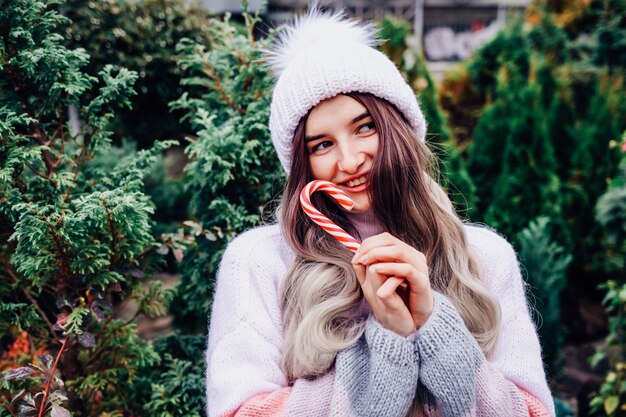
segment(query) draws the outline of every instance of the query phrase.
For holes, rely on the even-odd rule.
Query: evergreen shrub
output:
[[[603,360],[608,360],[610,368],[598,392],[591,397],[590,405],[594,413],[611,417],[626,416],[626,281],[610,280],[600,287],[606,291],[603,303],[611,316],[609,320],[608,335],[605,341],[606,346],[599,350],[591,359],[592,365],[596,365]],[[619,150],[621,155],[620,172],[610,183],[609,189],[599,199],[596,206],[595,217],[605,230],[611,245],[618,251],[625,253],[626,245],[626,131],[622,136],[621,143],[613,141],[612,151]]]
[[[549,375],[554,376],[558,374],[559,369],[558,356],[564,337],[561,321],[560,295],[566,284],[566,270],[572,260],[572,256],[566,253],[562,247],[552,241],[548,225],[550,219],[544,216],[536,219],[518,234],[517,239],[519,243],[519,258],[525,272],[528,286],[529,298],[533,304],[535,314],[533,316],[543,349],[544,360],[548,367]]]
[[[609,334],[606,339],[606,347],[598,351],[590,360],[592,365],[597,366],[600,361],[607,359],[611,367],[605,377],[604,381],[597,392],[592,395],[590,402],[591,409],[595,416],[620,417],[626,416],[626,334],[624,330],[626,326],[626,283],[620,283],[610,280],[600,286],[607,292],[604,301],[607,311],[612,316],[609,320]]]
[[[139,315],[154,317],[164,315],[173,293],[148,277],[163,264],[151,229],[154,206],[144,191],[143,180],[160,153],[173,142],[159,142],[152,148],[114,161],[107,159],[112,133],[107,128],[115,115],[129,107],[137,74],[122,68],[104,67],[95,78],[84,71],[90,57],[84,50],[65,48],[59,29],[71,23],[54,8],[60,3],[29,0],[3,1],[0,8],[0,249],[0,398],[2,414],[49,416],[85,416],[110,416],[141,412],[143,404],[134,403],[129,388],[135,382],[139,369],[158,364],[161,359],[153,347],[137,335],[135,318]],[[121,315],[121,305],[132,300],[138,305],[129,317]],[[76,111],[81,124],[67,122],[72,109]]]
[[[151,417],[197,417],[205,415],[205,369],[203,355],[207,338],[203,335],[198,336],[174,334],[156,339],[153,346],[156,352],[163,360],[156,366],[146,366],[139,369],[131,391],[137,404],[144,404],[142,412]]]
[[[597,203],[595,213],[596,219],[605,229],[610,242],[617,247],[626,245],[626,132],[623,133],[621,144],[614,142],[613,148],[620,148],[622,155],[620,165],[620,174],[611,180],[609,190],[601,196]]]
[[[409,37],[411,30],[408,22],[387,15],[379,24],[380,36],[384,41],[381,45],[381,50],[394,61],[412,87],[419,99],[420,105],[427,123],[427,142],[440,160],[441,179],[443,186],[447,188],[452,201],[460,214],[466,218],[475,205],[475,187],[465,167],[461,152],[447,126],[447,122],[437,100],[437,92],[435,84],[428,70],[424,56],[415,49],[410,43]]]
[[[171,112],[167,104],[182,94],[180,83],[182,74],[176,63],[176,45],[182,38],[189,38],[208,46],[212,41],[209,33],[210,18],[199,4],[182,0],[113,0],[103,1],[81,0],[66,0],[59,8],[62,14],[71,19],[72,23],[64,27],[65,42],[70,49],[83,48],[92,57],[84,69],[89,75],[96,75],[104,66],[112,64],[135,71],[139,74],[135,86],[136,94],[130,99],[132,108],[117,113],[111,122],[114,143],[120,144],[122,140],[135,140],[141,149],[149,147],[156,140],[171,138],[182,139],[182,133],[190,127],[180,123],[178,115]]]
[[[189,331],[206,332],[207,314],[210,309],[215,276],[224,248],[234,236],[260,223],[271,210],[268,205],[283,190],[284,172],[280,166],[271,141],[269,129],[269,112],[273,79],[266,64],[261,61],[260,49],[269,47],[270,37],[257,40],[253,37],[255,25],[261,17],[244,12],[244,24],[233,23],[228,15],[222,20],[213,20],[208,33],[212,40],[211,49],[191,39],[184,39],[177,45],[178,63],[184,77],[182,84],[186,90],[179,99],[171,103],[172,109],[184,113],[183,119],[191,125],[194,133],[189,136],[186,152],[190,160],[185,169],[184,180],[187,192],[191,195],[190,210],[203,232],[189,234],[190,239],[179,239],[187,249],[181,263],[181,279],[174,312],[179,326]]]
[[[518,21],[498,35],[464,65],[468,75],[463,78],[461,70],[445,81],[441,99],[451,97],[457,92],[462,96],[447,100],[451,120],[468,124],[459,130],[472,131],[472,142],[468,149],[468,171],[476,186],[477,204],[471,220],[485,222],[512,238],[514,245],[519,248],[518,233],[540,215],[550,217],[550,235],[573,259],[566,273],[568,285],[563,289],[567,314],[563,316],[571,336],[576,338],[597,336],[603,330],[595,328],[590,331],[580,324],[578,303],[582,297],[600,302],[597,285],[609,279],[626,279],[626,271],[623,267],[625,253],[611,247],[605,237],[606,231],[594,219],[594,206],[607,187],[607,181],[616,175],[618,160],[606,145],[626,128],[626,97],[624,93],[624,69],[616,54],[624,38],[615,26],[624,27],[624,1],[593,1],[581,8],[570,2],[565,3],[548,0],[537,0],[531,8],[526,27]],[[472,130],[472,119],[458,110],[458,103],[479,101],[482,96],[485,104],[482,112],[477,112],[477,126]],[[603,37],[608,28],[615,29],[610,38]],[[602,52],[604,59],[593,58]],[[537,13],[543,6],[548,12]]]

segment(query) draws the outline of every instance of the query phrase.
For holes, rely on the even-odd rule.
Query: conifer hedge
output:
[[[592,365],[596,366],[605,359],[609,365],[609,369],[605,376],[604,381],[597,391],[593,394],[590,404],[593,412],[599,414],[603,412],[610,417],[621,417],[626,415],[626,282],[618,280],[610,280],[601,286],[606,292],[603,302],[610,314],[606,343],[591,359]],[[595,217],[605,230],[610,244],[618,251],[626,251],[626,130],[619,141],[612,141],[611,151],[620,155],[619,174],[611,179],[608,190],[601,196],[596,205],[595,210]]]
[[[190,39],[184,39],[177,46],[180,70],[184,75],[182,83],[186,90],[177,100],[171,103],[173,109],[184,114],[183,119],[192,126],[193,132],[188,138],[186,149],[190,162],[185,169],[184,184],[191,198],[189,208],[199,227],[198,231],[186,244],[187,249],[180,265],[181,277],[176,300],[177,309],[173,311],[180,327],[190,331],[206,333],[215,276],[223,252],[228,242],[237,234],[268,220],[273,207],[271,202],[277,199],[283,188],[284,172],[280,166],[271,141],[268,127],[272,79],[266,64],[262,62],[260,49],[269,46],[270,38],[254,39],[254,26],[260,20],[260,16],[245,13],[245,25],[231,23],[229,15],[223,20],[214,20],[211,29],[212,44],[210,50],[206,45]]]
[[[459,145],[449,130],[446,118],[437,101],[437,90],[434,82],[427,69],[425,57],[411,45],[411,28],[408,22],[386,15],[379,24],[382,51],[393,60],[417,95],[427,123],[427,143],[439,158],[442,185],[446,188],[456,209],[462,217],[469,217],[468,212],[476,205],[475,197],[476,191],[475,186],[467,171],[459,149]]]
[[[171,138],[182,139],[189,126],[179,121],[181,115],[170,111],[169,102],[179,97],[183,91],[180,81],[183,75],[176,63],[176,45],[182,38],[189,38],[207,46],[211,44],[210,19],[200,5],[183,0],[110,0],[104,1],[82,0],[66,0],[56,8],[73,22],[63,27],[61,33],[65,38],[65,43],[70,49],[83,48],[92,57],[84,68],[89,75],[95,75],[104,67],[111,64],[137,72],[138,76],[135,86],[136,93],[130,98],[132,106],[123,112],[116,113],[111,123],[112,137],[116,144],[132,138],[141,149],[149,148],[155,140]]]
[[[31,0],[7,0],[0,2],[0,273],[0,404],[1,415],[38,416],[79,416],[116,416],[144,410],[131,389],[142,369],[160,365],[161,357],[155,348],[137,335],[135,318],[139,315],[154,317],[164,314],[174,293],[148,277],[162,265],[151,229],[154,206],[143,190],[143,178],[157,157],[171,142],[157,143],[150,149],[106,163],[112,132],[107,128],[115,114],[128,108],[138,74],[123,68],[104,67],[95,78],[84,71],[90,57],[83,49],[67,49],[59,32],[70,21],[53,8],[57,3]],[[120,306],[133,299],[138,305],[130,317],[120,315]]]
[[[610,143],[617,140],[626,126],[625,66],[621,56],[626,35],[626,3],[622,0],[593,0],[584,5],[546,0],[535,0],[529,9],[525,23],[520,20],[503,30],[446,80],[440,98],[450,113],[449,120],[463,125],[451,129],[466,132],[471,138],[466,154],[468,171],[476,186],[477,202],[470,214],[471,219],[489,224],[505,235],[519,250],[521,263],[529,262],[527,277],[541,315],[537,316],[542,342],[547,349],[551,374],[557,374],[556,354],[565,335],[573,339],[585,339],[601,336],[603,329],[594,327],[590,332],[581,316],[579,302],[582,297],[599,303],[603,295],[596,288],[610,278],[626,282],[626,250],[610,245],[605,230],[594,217],[594,208],[612,178],[616,176],[619,158],[610,148]],[[558,279],[540,280],[550,268],[557,278],[570,254],[571,261],[564,271],[565,283]],[[545,234],[535,245],[529,253],[528,239],[540,230]],[[549,264],[537,270],[535,260],[539,250],[545,250],[543,257]],[[482,109],[470,114],[460,107],[469,103],[469,107]],[[566,333],[548,331],[566,324]],[[543,217],[551,219],[542,227],[537,226]],[[560,248],[561,257],[554,258],[555,249]]]

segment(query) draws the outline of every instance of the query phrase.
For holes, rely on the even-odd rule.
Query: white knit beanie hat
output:
[[[278,79],[273,92],[269,125],[272,139],[281,163],[287,173],[291,169],[292,143],[296,127],[303,116],[319,102],[343,93],[357,92],[370,93],[395,105],[412,125],[421,141],[425,138],[426,124],[415,94],[392,61],[375,48],[377,35],[371,24],[363,24],[346,18],[343,12],[327,15],[314,6],[307,14],[297,19],[280,34],[272,49],[266,52],[273,71]]]

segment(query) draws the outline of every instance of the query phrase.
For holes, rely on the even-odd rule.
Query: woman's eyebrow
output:
[[[353,124],[358,122],[359,121],[372,116],[370,114],[368,111],[365,111],[365,112],[358,116],[353,119],[351,123]]]
[[[306,137],[305,135],[305,143],[306,143],[320,139],[326,136],[325,134],[322,134],[314,136],[310,137]]]
[[[366,118],[371,117],[370,112],[366,111],[353,119],[352,118],[351,124],[357,123],[358,122]],[[320,139],[326,136],[326,134],[319,134],[321,135],[317,135],[309,137],[305,136],[305,143]]]

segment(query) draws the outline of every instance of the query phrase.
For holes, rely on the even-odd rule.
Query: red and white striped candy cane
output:
[[[334,199],[344,208],[349,211],[354,205],[354,201],[349,198],[346,194],[332,183],[328,181],[318,180],[313,180],[306,185],[301,192],[300,197],[301,206],[306,214],[317,224],[352,252],[356,252],[359,248],[361,243],[325,216],[312,205],[311,196],[315,191],[322,191],[326,193]],[[408,287],[406,281],[399,285],[403,290]]]
[[[354,253],[360,247],[361,243],[325,216],[312,205],[311,201],[311,195],[316,191],[322,191],[326,193],[334,199],[344,208],[349,211],[354,206],[354,202],[341,190],[331,182],[320,180],[315,180],[308,183],[301,192],[300,197],[300,204],[305,213],[317,224],[347,248]]]

